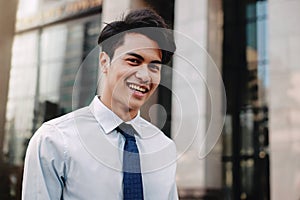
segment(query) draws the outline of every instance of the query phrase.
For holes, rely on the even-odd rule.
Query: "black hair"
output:
[[[158,44],[161,49],[162,53],[162,63],[164,64],[168,63],[171,59],[176,48],[173,35],[171,31],[168,27],[163,18],[154,11],[149,9],[138,9],[140,10],[135,10],[129,13],[123,20],[117,21],[112,22],[107,24],[102,31],[98,39],[98,44],[102,46],[102,51],[106,52],[111,59],[113,58],[115,50],[124,43],[124,38],[126,34],[131,33],[137,33],[142,34],[153,40]]]

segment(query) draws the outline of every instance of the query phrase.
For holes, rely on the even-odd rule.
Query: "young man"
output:
[[[25,200],[39,199],[44,200],[64,199],[65,200],[84,199],[111,200],[115,199],[156,200],[171,200],[178,199],[175,179],[176,167],[176,151],[174,143],[169,139],[157,128],[139,116],[139,109],[153,93],[159,84],[161,77],[161,69],[171,58],[175,49],[173,38],[166,28],[166,24],[161,17],[151,10],[144,9],[134,11],[128,14],[124,20],[110,23],[103,29],[98,41],[102,48],[99,58],[100,67],[103,74],[103,89],[100,96],[96,96],[89,106],[73,112],[45,123],[34,135],[31,140],[26,155],[24,173],[22,197]]]

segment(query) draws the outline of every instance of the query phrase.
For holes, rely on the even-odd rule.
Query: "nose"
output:
[[[141,66],[140,66],[137,71],[136,73],[136,77],[145,84],[150,82],[150,75],[148,70],[148,66],[146,64]]]

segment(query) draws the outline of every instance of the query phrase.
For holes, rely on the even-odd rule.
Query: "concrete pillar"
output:
[[[174,57],[173,70],[173,85],[172,91],[174,95],[172,98],[172,137],[175,141],[179,155],[177,171],[177,182],[179,189],[205,189],[205,159],[200,159],[198,156],[200,150],[201,140],[205,134],[206,114],[206,90],[204,81],[201,77],[206,77],[206,67],[204,67],[207,57],[204,49],[207,49],[207,0],[190,0],[188,3],[184,0],[177,0],[175,3],[175,18],[174,25],[177,50]],[[193,65],[201,67],[200,73],[193,69]],[[194,112],[195,109],[199,109],[199,112]],[[187,83],[191,80],[191,86]],[[189,89],[190,94],[186,94]],[[193,91],[194,86],[196,91]]]
[[[222,0],[208,0],[208,19],[207,50],[215,65],[208,65],[207,70],[207,79],[208,83],[215,92],[214,98],[212,103],[212,96],[208,93],[206,102],[207,112],[208,113],[212,112],[210,106],[214,106],[215,112],[218,115],[220,126],[223,122],[224,118],[224,105],[226,105],[224,97],[222,92],[223,88],[223,81],[218,80],[216,79],[215,66],[219,70],[220,74],[219,73],[221,79],[222,56],[223,34],[223,17]],[[219,136],[218,141],[206,158],[205,180],[205,184],[207,188],[212,189],[222,189],[222,143],[221,136]],[[215,135],[212,135],[212,140],[216,140],[217,134],[221,134],[221,131]],[[209,115],[207,115],[207,128],[209,125]],[[207,142],[207,148],[210,148],[211,143]],[[215,126],[216,124],[212,125]]]
[[[129,11],[131,9],[139,8],[147,6],[147,4],[142,0],[121,0],[123,1],[117,0],[105,0],[103,1],[102,12],[102,22],[107,23],[118,19],[122,17],[122,15]]]
[[[1,54],[0,55],[0,92],[1,90],[0,97],[0,164],[3,160],[3,145],[5,129],[5,125],[6,107],[8,90],[11,61],[12,45],[14,34],[15,29],[16,13],[18,0],[12,0],[10,1],[0,1],[0,50]]]
[[[174,95],[173,99],[172,120],[172,136],[176,143],[179,155],[177,175],[178,173],[178,188],[184,193],[184,189],[195,189],[194,194],[203,192],[206,193],[208,189],[219,190],[222,186],[222,164],[221,160],[222,152],[222,144],[217,142],[220,138],[224,116],[224,95],[222,77],[220,71],[222,60],[222,45],[223,25],[222,4],[222,0],[192,0],[188,2],[181,0],[175,1],[175,19],[174,28],[177,33],[177,52],[174,60],[174,64],[173,85],[172,91]],[[191,83],[184,86],[184,77]],[[190,93],[186,91],[193,87]],[[198,112],[194,111],[199,108]]]
[[[269,73],[270,80],[269,89],[269,95],[270,111],[269,115],[270,121],[270,132],[269,136],[270,140],[270,167],[271,175],[270,179],[271,195],[272,200],[290,199],[291,200],[299,200],[300,196],[300,134],[299,136],[300,128],[300,59],[299,55],[300,49],[300,28],[299,24],[300,14],[300,1],[296,0],[291,0],[287,1],[281,0],[269,0],[268,14],[269,24],[269,56],[270,60]]]

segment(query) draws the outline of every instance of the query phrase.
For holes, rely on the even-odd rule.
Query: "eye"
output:
[[[127,58],[126,61],[129,65],[136,66],[140,64],[140,61],[138,59],[134,58]]]
[[[161,67],[161,64],[155,64],[157,63],[153,64],[155,63],[150,63],[148,66],[151,70],[157,72],[155,71],[160,71]]]

